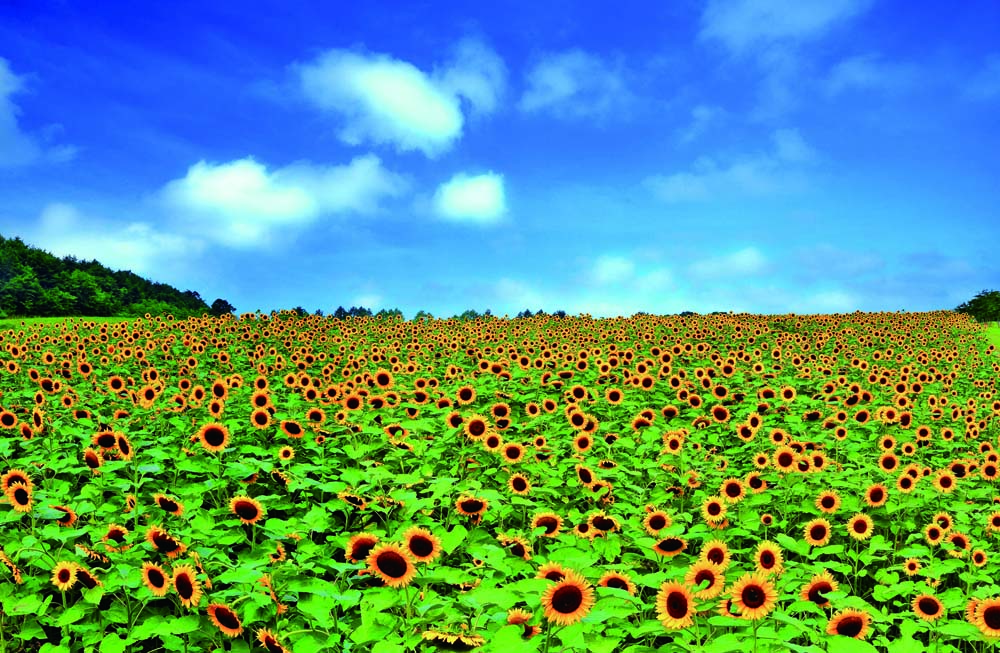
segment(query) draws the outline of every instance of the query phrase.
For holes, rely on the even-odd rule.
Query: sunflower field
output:
[[[72,319],[0,330],[0,652],[78,653],[245,651],[595,651],[599,652],[746,651],[987,651],[1000,637],[999,357],[979,326],[960,314],[942,312],[795,316],[591,317],[412,321],[260,315],[174,320],[167,315],[111,324]]]

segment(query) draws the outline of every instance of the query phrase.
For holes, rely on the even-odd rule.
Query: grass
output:
[[[995,323],[988,326],[986,333],[986,337],[988,341],[998,348],[1000,348],[1000,323]]]

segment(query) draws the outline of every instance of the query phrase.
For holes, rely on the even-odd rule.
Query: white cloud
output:
[[[559,310],[546,307],[545,297],[542,292],[525,282],[509,278],[502,278],[493,285],[493,294],[499,300],[500,305],[494,312],[499,315],[505,313],[512,315],[525,309],[534,311],[541,310]]]
[[[911,67],[900,64],[894,64],[883,61],[880,55],[870,53],[846,58],[832,67],[825,83],[826,95],[835,95],[854,89],[900,90],[913,84],[916,80],[916,73]]]
[[[726,255],[706,258],[693,262],[689,267],[689,271],[692,276],[703,279],[724,278],[731,278],[735,276],[746,276],[757,275],[767,270],[768,262],[763,253],[753,246],[749,246]]]
[[[696,105],[691,112],[691,123],[679,133],[679,140],[683,143],[690,143],[707,131],[711,125],[718,122],[724,118],[726,112],[719,107],[708,105]]]
[[[612,64],[596,56],[578,49],[544,56],[527,74],[527,88],[517,105],[523,112],[550,111],[560,117],[580,118],[585,117],[604,117],[614,111],[624,108],[631,100],[620,65]]]
[[[794,163],[805,163],[814,161],[817,157],[816,151],[806,143],[797,129],[778,129],[772,135],[775,146],[775,155],[781,160]]]
[[[735,158],[725,162],[707,156],[699,158],[689,170],[663,175],[651,175],[642,182],[657,198],[669,203],[697,202],[737,195],[768,195],[800,191],[809,184],[801,166],[815,160],[818,156],[814,149],[806,143],[796,129],[781,129],[772,133],[773,148],[771,152]]]
[[[18,123],[19,107],[11,100],[12,96],[24,90],[23,79],[13,73],[7,60],[0,56],[0,168],[24,166],[39,163],[61,163],[72,159],[76,154],[76,148],[67,145],[49,147],[45,142],[44,131],[41,137],[22,131]],[[51,133],[57,130],[47,129]]]
[[[801,42],[819,37],[835,26],[863,12],[870,5],[870,0],[710,0],[702,15],[701,38],[719,40],[733,52],[742,53],[754,46],[776,42]]]
[[[203,251],[205,246],[201,240],[162,231],[147,222],[117,224],[80,213],[74,206],[62,203],[50,203],[42,211],[33,239],[35,244],[57,256],[73,256],[87,260],[96,259],[109,268],[127,270],[154,280],[163,281],[165,277],[182,276],[176,274],[186,262]]]
[[[507,70],[503,60],[491,49],[480,41],[468,37],[458,43],[451,59],[446,65],[435,70],[434,77],[439,87],[468,100],[475,112],[485,114],[493,112],[502,98],[506,88]]]
[[[312,62],[296,67],[304,95],[319,108],[339,114],[343,122],[338,136],[351,146],[364,143],[392,144],[400,151],[420,151],[432,158],[449,149],[462,135],[464,121],[460,98],[465,97],[477,112],[486,113],[494,110],[505,85],[506,71],[501,59],[484,44],[471,40],[459,42],[452,60],[431,75],[410,63],[382,54],[361,54],[346,50],[329,50]]]
[[[598,257],[594,264],[592,275],[595,282],[602,285],[620,283],[631,278],[635,271],[635,265],[630,259],[619,256],[610,256],[607,255]]]
[[[445,219],[464,222],[491,223],[500,219],[506,211],[506,202],[503,175],[490,172],[472,177],[461,172],[439,186],[433,197],[433,207],[436,214]]]
[[[266,244],[278,231],[304,225],[325,214],[350,212],[371,213],[378,210],[380,200],[402,194],[409,185],[404,178],[385,169],[376,155],[367,155],[354,158],[349,164],[340,166],[318,166],[299,162],[271,172],[250,157],[218,165],[201,161],[190,167],[185,177],[168,182],[160,194],[175,217],[189,223],[197,223],[198,230],[209,238],[233,247],[251,247]]]

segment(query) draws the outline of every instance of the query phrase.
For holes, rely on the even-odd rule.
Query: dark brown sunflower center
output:
[[[603,516],[597,516],[593,522],[593,526],[599,530],[606,531],[612,530],[615,526],[615,521],[609,517]]]
[[[170,536],[162,533],[154,535],[153,540],[156,547],[166,553],[170,553],[179,548],[179,543]]]
[[[159,504],[162,509],[168,512],[175,512],[179,509],[179,505],[174,501],[170,499],[162,498],[159,500]]]
[[[186,573],[184,573],[177,576],[174,582],[176,591],[183,599],[188,600],[194,595],[194,586],[192,578]]]
[[[85,461],[88,467],[97,469],[100,465],[100,461],[96,455],[88,451],[85,457]]]
[[[742,590],[741,597],[744,605],[751,609],[756,609],[764,605],[766,601],[766,594],[763,587],[756,584],[752,584],[747,586]]]
[[[516,491],[523,491],[527,489],[527,483],[524,479],[519,477],[515,477],[512,481],[512,485]]]
[[[520,455],[520,449],[514,446],[510,446],[505,451],[505,456],[509,459],[514,460],[512,459],[517,459]]]
[[[253,520],[259,517],[260,511],[253,503],[246,501],[237,501],[234,507],[234,511],[241,519],[249,521]]]
[[[477,513],[483,509],[483,504],[481,501],[474,499],[467,499],[462,502],[461,506],[464,511],[468,513]]]
[[[857,533],[862,534],[868,531],[868,527],[867,523],[863,520],[856,520],[853,524],[853,530]]]
[[[836,630],[837,634],[851,637],[855,637],[861,633],[864,626],[864,622],[861,617],[850,615],[842,619],[837,623]]]
[[[878,503],[882,501],[884,497],[884,493],[880,488],[873,490],[870,494],[870,500],[874,503]]]
[[[238,630],[242,627],[236,614],[225,607],[220,607],[215,610],[215,619],[224,627],[231,630]]]
[[[153,586],[157,588],[163,588],[166,584],[166,576],[156,569],[151,569],[147,571],[147,581]]]
[[[992,605],[982,610],[981,617],[986,626],[993,630],[1000,630],[1000,605]]]
[[[665,518],[661,515],[655,515],[650,518],[649,523],[650,528],[654,530],[660,530],[666,526],[666,522]]]
[[[823,508],[828,509],[832,509],[835,504],[835,499],[830,496],[824,496],[821,503],[822,503]]]
[[[209,427],[204,434],[204,440],[210,445],[214,447],[221,446],[225,440],[225,436],[223,431],[216,427]]]
[[[475,420],[470,422],[468,426],[470,434],[476,437],[481,436],[486,430],[486,424],[479,420]]]
[[[696,574],[694,580],[694,584],[697,588],[699,586],[704,582],[708,581],[705,589],[711,588],[714,584],[716,580],[716,576],[714,572],[707,569],[703,569]]]
[[[733,498],[740,496],[742,489],[740,485],[734,484],[728,484],[726,487],[725,492],[728,497]]]
[[[125,538],[125,534],[122,530],[118,529],[112,529],[108,531],[107,536],[108,539],[117,542],[115,543],[120,543],[124,542]]]
[[[725,557],[725,553],[721,549],[717,548],[713,548],[708,551],[706,558],[710,561],[720,566],[724,561]]]
[[[760,557],[760,563],[762,567],[769,569],[775,565],[776,561],[775,555],[769,551],[763,551]]]
[[[298,435],[302,433],[302,430],[299,424],[293,422],[285,423],[285,428],[286,432],[290,435]]]
[[[683,547],[683,542],[678,538],[667,538],[657,543],[657,548],[668,553],[679,552]]]
[[[582,483],[587,484],[593,482],[593,477],[589,470],[583,469],[578,470],[578,477]]]
[[[98,446],[105,448],[110,448],[115,446],[116,440],[114,435],[109,433],[108,433],[98,435],[97,442]]]
[[[537,519],[536,526],[540,526],[545,528],[545,534],[552,534],[558,527],[558,522],[555,518],[548,516]]]
[[[23,487],[17,487],[14,491],[13,495],[16,503],[23,506],[28,504],[30,502],[30,498],[27,490]]]
[[[522,557],[525,555],[525,549],[524,545],[518,542],[516,542],[510,545],[509,549],[515,556]]]
[[[627,590],[628,586],[627,582],[622,578],[614,576],[606,580],[606,586],[612,588]]]
[[[716,502],[708,503],[707,511],[711,516],[716,516],[722,513],[722,505]]]
[[[406,559],[401,555],[394,551],[385,551],[377,556],[376,561],[376,567],[386,576],[396,579],[404,577],[407,573],[408,567]]]
[[[940,609],[938,602],[932,598],[926,597],[918,601],[918,607],[921,613],[928,616],[937,615]]]
[[[584,597],[580,588],[575,585],[566,585],[556,590],[552,597],[552,608],[557,612],[561,614],[571,614],[578,610],[583,604]]]
[[[486,441],[488,447],[495,448],[499,446],[500,442],[500,438],[497,436],[490,436]]]
[[[785,452],[779,455],[778,460],[779,465],[783,467],[787,467],[793,464],[794,460],[792,454]]]
[[[58,574],[58,578],[60,583],[66,583],[70,580],[71,576],[70,570],[66,569],[60,569]]]
[[[814,525],[810,531],[810,535],[813,540],[818,541],[824,540],[827,534],[827,530],[825,526],[821,525]]]
[[[681,592],[674,591],[667,596],[666,603],[667,612],[673,619],[682,619],[688,615],[689,607],[689,603],[687,597]]]
[[[409,548],[413,554],[419,557],[425,557],[431,555],[434,550],[434,542],[427,537],[422,535],[413,535],[409,541]]]
[[[823,605],[828,602],[824,595],[828,592],[832,591],[832,586],[826,581],[814,583],[808,593],[809,600],[819,605]]]
[[[367,558],[370,552],[374,547],[376,543],[374,540],[364,540],[354,544],[352,549],[351,556],[354,560],[362,560]]]

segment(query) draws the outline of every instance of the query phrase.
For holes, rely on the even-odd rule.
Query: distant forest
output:
[[[149,281],[130,271],[113,271],[97,261],[83,261],[71,256],[60,258],[23,242],[20,238],[5,238],[0,234],[0,317],[88,316],[131,316],[171,314],[179,318],[207,313],[220,314],[232,312],[233,308],[226,300],[218,299],[210,307],[197,292],[189,290],[181,291],[167,284]]]

